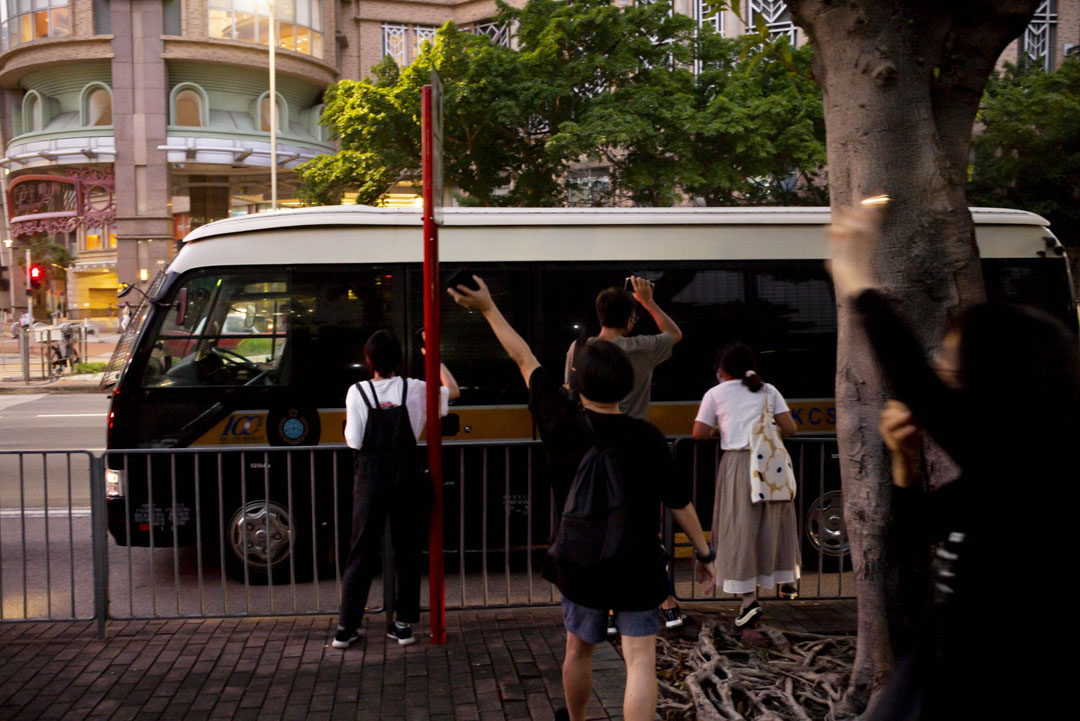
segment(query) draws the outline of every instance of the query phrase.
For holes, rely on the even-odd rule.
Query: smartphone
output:
[[[476,291],[480,289],[473,277],[474,273],[466,269],[462,269],[455,273],[446,283],[447,287],[451,288],[456,290],[459,285],[464,286],[470,290]]]
[[[633,290],[632,280],[633,276],[627,276],[624,282],[625,289],[631,292],[635,291]],[[650,287],[655,287],[655,283],[652,281],[647,281]]]

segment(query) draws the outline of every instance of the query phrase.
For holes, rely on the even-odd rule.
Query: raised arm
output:
[[[454,400],[460,397],[460,389],[458,383],[445,364],[440,364],[440,378],[442,385],[448,388],[450,400]]]
[[[634,297],[651,316],[662,333],[667,333],[672,336],[672,343],[676,345],[683,337],[683,333],[679,327],[656,303],[653,296],[653,287],[650,281],[640,277],[632,276],[631,281]]]
[[[479,286],[479,290],[472,290],[460,284],[456,289],[449,288],[448,292],[457,303],[465,308],[478,310],[483,314],[503,348],[517,365],[527,386],[533,373],[540,365],[528,345],[506,320],[495,304],[485,283],[482,279],[474,275],[473,277]]]

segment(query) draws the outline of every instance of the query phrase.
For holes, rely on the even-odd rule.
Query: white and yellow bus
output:
[[[348,386],[366,377],[361,350],[371,331],[390,327],[405,343],[407,370],[418,376],[424,368],[415,331],[423,325],[421,215],[415,210],[343,206],[257,214],[219,221],[193,230],[123,337],[104,381],[113,392],[108,441],[109,449],[342,445],[345,396]],[[825,271],[827,208],[447,209],[439,240],[443,279],[464,267],[483,276],[511,324],[521,332],[545,365],[561,371],[566,350],[575,339],[598,331],[594,308],[595,294],[635,273],[655,281],[657,301],[681,327],[685,338],[654,374],[650,419],[669,437],[689,434],[699,400],[714,383],[714,358],[719,347],[738,338],[758,351],[762,375],[786,395],[802,435],[833,433],[836,314],[832,285]],[[482,319],[444,299],[442,355],[463,389],[447,428],[446,443],[535,438],[523,383]],[[1076,327],[1077,315],[1062,248],[1040,216],[1014,210],[972,209],[989,297],[1038,306]],[[127,499],[115,467],[110,473],[110,526],[119,543],[148,544],[148,525],[131,521],[132,508],[143,508],[143,519],[170,517],[151,510],[134,483]],[[657,332],[646,315],[634,332]]]

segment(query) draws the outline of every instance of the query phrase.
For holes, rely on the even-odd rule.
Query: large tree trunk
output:
[[[834,210],[851,206],[865,196],[887,193],[893,200],[885,209],[881,242],[871,262],[874,280],[894,298],[928,352],[938,345],[947,318],[985,297],[972,220],[966,204],[964,185],[973,121],[987,78],[1002,50],[1025,28],[1039,0],[998,0],[991,2],[915,2],[899,0],[792,0],[788,5],[814,45],[814,73],[823,91],[831,201]],[[851,539],[859,612],[858,646],[849,699],[852,711],[861,709],[889,671],[907,636],[893,535],[889,462],[875,427],[888,390],[850,307],[839,304],[839,328],[836,388],[839,446],[847,529]]]

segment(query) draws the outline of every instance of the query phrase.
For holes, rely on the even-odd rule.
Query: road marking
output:
[[[46,515],[44,508],[27,508],[21,511],[19,509],[5,508],[0,510],[0,518],[18,518],[22,517],[31,518],[42,518]],[[91,517],[91,507],[76,507],[71,509],[71,516],[79,518]],[[67,508],[49,508],[48,512],[49,518],[67,518],[69,514]]]
[[[52,418],[75,417],[104,417],[108,415],[107,413],[70,413],[68,414],[37,414],[36,417],[41,418]]]

